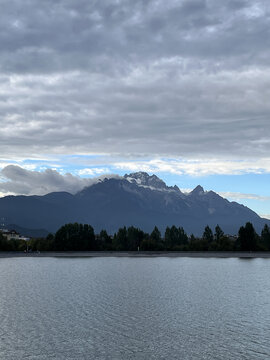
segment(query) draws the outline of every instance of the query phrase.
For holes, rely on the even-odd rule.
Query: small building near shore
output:
[[[2,229],[0,229],[0,231],[2,234],[8,241],[12,239],[16,240],[20,240],[29,241],[30,239],[31,238],[25,237],[23,236],[18,233],[14,230]]]

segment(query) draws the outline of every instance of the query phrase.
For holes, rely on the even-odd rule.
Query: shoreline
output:
[[[249,259],[256,258],[270,258],[270,252],[218,252],[214,251],[196,252],[198,251],[191,252],[189,251],[185,252],[149,251],[92,251],[65,251],[61,251],[57,252],[51,251],[49,252],[39,252],[41,253],[33,252],[26,253],[22,252],[0,252],[0,258],[4,258],[19,257],[23,258],[34,257],[71,257],[69,258],[80,257],[90,258],[97,257],[135,257],[139,258],[160,257],[167,257],[174,258],[178,257],[201,258],[245,258]]]

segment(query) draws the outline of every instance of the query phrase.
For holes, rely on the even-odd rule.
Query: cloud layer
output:
[[[234,161],[230,160],[210,159],[183,160],[169,159],[158,159],[135,161],[127,161],[115,162],[114,165],[115,169],[134,172],[139,171],[144,171],[152,173],[167,173],[181,175],[188,175],[194,177],[198,176],[221,175],[257,174],[270,173],[270,158],[263,158],[258,160],[251,159],[243,161],[236,160]]]
[[[0,18],[0,44],[1,48],[0,71],[0,153],[15,158],[48,154],[70,154],[79,153],[116,154],[127,157],[154,156],[170,156],[186,158],[208,157],[239,159],[267,157],[270,149],[269,130],[270,98],[270,44],[269,23],[270,7],[268,1],[234,0],[187,0],[166,2],[158,0],[140,1],[124,0],[92,1],[49,0],[45,2],[3,0]]]
[[[31,195],[43,195],[51,192],[60,191],[65,191],[73,194],[87,186],[91,186],[106,176],[101,176],[94,178],[83,178],[67,173],[63,175],[56,171],[57,170],[47,169],[43,172],[27,170],[15,165],[10,165],[3,168],[0,172],[0,187],[0,193],[6,194],[8,193],[18,195],[16,194]],[[105,177],[117,177],[117,175],[108,175]]]

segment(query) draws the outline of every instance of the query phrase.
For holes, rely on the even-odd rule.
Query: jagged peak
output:
[[[124,178],[130,182],[133,183],[137,184],[139,186],[147,187],[155,190],[166,191],[176,191],[181,193],[180,189],[175,185],[174,187],[167,186],[165,182],[157,176],[155,174],[151,175],[150,175],[146,172],[134,172],[136,173],[132,173],[124,175]]]
[[[135,182],[139,185],[143,185],[156,187],[161,188],[165,188],[167,187],[164,181],[159,178],[155,175],[150,175],[146,172],[134,172],[136,173],[132,173],[124,175],[125,179],[126,179],[129,181],[134,183]]]
[[[203,195],[205,192],[202,186],[200,185],[197,186],[192,190],[190,194],[195,195]]]
[[[140,179],[142,181],[146,181],[150,179],[153,179],[158,180],[164,183],[165,184],[159,177],[154,174],[153,175],[149,175],[147,172],[139,171],[141,172],[136,172],[124,175],[125,178],[130,178],[139,180]]]
[[[142,177],[150,177],[150,175],[146,172],[140,171],[138,172],[131,173],[129,174],[125,174],[125,177],[135,177],[133,178]]]
[[[124,180],[130,183],[135,185],[153,190],[163,191],[168,192],[174,192],[180,194],[184,196],[181,191],[177,185],[171,186],[167,186],[165,182],[156,175],[150,175],[146,172],[141,171],[137,172],[123,175],[125,176],[113,175],[105,175],[101,177],[93,179],[91,184],[83,189],[76,193],[77,196],[82,196],[91,189],[93,185],[99,185],[108,183],[112,183],[114,181],[120,181]]]

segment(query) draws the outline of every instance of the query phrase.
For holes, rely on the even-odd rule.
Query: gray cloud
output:
[[[105,177],[117,177],[117,175],[102,175],[98,177],[89,179],[80,177],[67,173],[63,175],[56,171],[57,170],[47,169],[43,172],[27,170],[15,165],[10,165],[3,168],[0,172],[0,177],[2,178],[2,182],[0,182],[0,192],[13,194],[34,195],[43,195],[51,192],[60,191],[66,191],[73,194],[86,187],[94,184]]]
[[[270,71],[269,64],[270,48],[269,23],[270,7],[267,1],[236,0],[226,1],[207,0],[163,1],[106,1],[66,0],[39,2],[32,0],[10,2],[4,0],[0,17],[0,44],[1,48],[0,71],[0,152],[9,156],[60,153],[96,153],[174,156],[189,157],[195,156],[218,157],[256,158],[269,156],[270,142],[268,138],[270,106]]]

